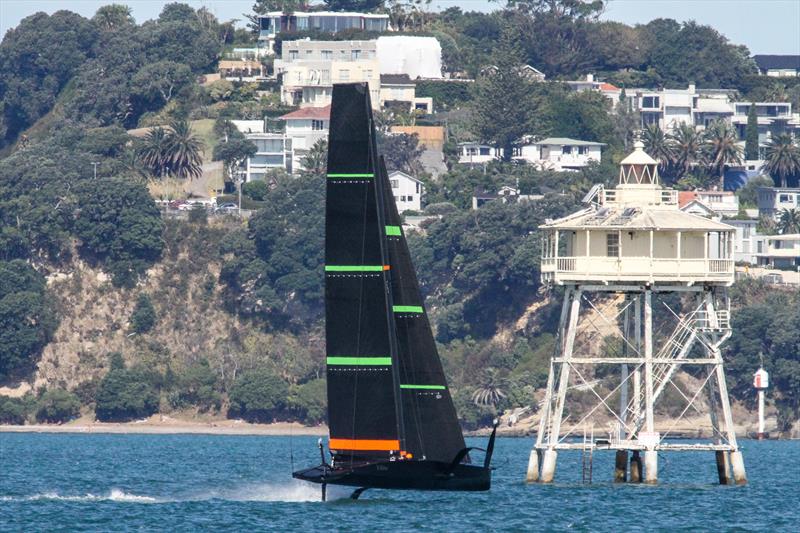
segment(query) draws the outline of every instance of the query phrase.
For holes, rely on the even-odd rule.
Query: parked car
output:
[[[232,213],[238,211],[238,205],[234,203],[230,202],[226,202],[218,205],[215,211],[217,213]]]
[[[181,206],[182,206],[188,203],[184,200],[173,200],[168,203],[168,207],[172,209],[174,209],[181,210]]]

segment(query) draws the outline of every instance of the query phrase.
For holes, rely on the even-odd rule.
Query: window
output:
[[[607,257],[619,257],[619,233],[609,233],[606,235],[607,245]]]
[[[471,156],[478,155],[478,151],[477,148],[473,147],[465,147],[465,154]]]
[[[490,148],[488,147],[480,147],[479,150],[480,155],[489,156],[490,154]]]
[[[327,60],[328,60],[332,59],[333,55],[333,51],[331,50],[323,50],[322,49],[321,54],[322,59]]]
[[[763,241],[758,241],[757,244],[757,253],[763,253]]]
[[[339,71],[339,79],[342,80],[349,80],[349,76],[350,72],[348,69],[343,69]]]
[[[392,179],[391,182],[391,187],[394,189],[399,188],[399,180],[395,179]]]
[[[583,155],[587,154],[588,152],[588,147],[584,146],[579,146],[578,149],[578,154]]]
[[[782,203],[790,203],[792,202],[791,197],[789,194],[780,194],[779,197],[779,202]]]
[[[313,50],[309,49],[308,48],[305,52],[307,57],[310,57],[313,52]]]
[[[562,149],[562,154],[571,154],[572,152],[572,147],[568,146],[563,146]]]
[[[659,97],[653,96],[646,96],[642,98],[642,108],[659,108]]]
[[[361,58],[361,50],[352,50],[351,53],[351,60],[355,61]]]
[[[415,185],[415,191],[416,193],[420,193],[420,185],[421,184],[417,183]]]
[[[364,78],[367,79],[371,78],[372,76],[372,71],[368,69],[367,69],[363,71]]]
[[[290,50],[289,53],[289,60],[292,61],[297,60],[298,58],[299,53],[298,50]]]

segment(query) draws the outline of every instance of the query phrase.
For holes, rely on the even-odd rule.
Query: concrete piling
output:
[[[549,449],[544,452],[544,454],[541,471],[541,476],[540,481],[543,483],[551,483],[554,478],[556,466],[557,452],[553,449]]]
[[[530,453],[528,466],[526,478],[526,482],[530,483],[539,481],[539,462],[540,464],[539,456],[540,452],[537,448],[533,448]]]
[[[719,483],[722,485],[728,485],[731,481],[729,463],[729,457],[727,452],[723,450],[717,450],[715,454]]]
[[[627,481],[627,468],[628,454],[627,450],[616,450],[615,463],[614,482],[619,483],[623,483]]]
[[[649,484],[656,484],[658,479],[658,452],[655,450],[645,450],[645,482]]]
[[[631,483],[642,483],[642,462],[639,450],[634,450],[630,462],[630,474],[629,478]]]
[[[730,462],[733,474],[735,484],[742,485],[747,483],[746,473],[742,453],[737,448],[737,450],[730,452]]]

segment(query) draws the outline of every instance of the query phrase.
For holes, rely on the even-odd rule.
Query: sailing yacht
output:
[[[431,330],[383,160],[378,157],[368,84],[341,84],[333,87],[326,186],[325,293],[329,443],[329,461],[320,441],[321,465],[292,473],[295,478],[321,484],[324,501],[327,484],[357,487],[351,496],[356,499],[366,488],[470,491],[489,490],[491,482],[491,460],[496,428],[491,434],[482,465],[471,464],[470,451],[475,450],[466,446]]]

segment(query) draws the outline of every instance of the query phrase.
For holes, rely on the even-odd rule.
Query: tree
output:
[[[41,351],[51,339],[57,325],[56,316],[46,294],[46,283],[44,277],[23,260],[15,260],[8,262],[0,262],[0,382],[12,377],[25,374],[33,368]]]
[[[656,124],[650,124],[643,130],[642,140],[645,152],[658,161],[660,170],[664,172],[668,169],[674,157],[673,146],[667,134]]]
[[[745,133],[745,158],[748,160],[755,160],[759,159],[759,143],[758,126],[756,110],[756,106],[752,103],[749,108]]]
[[[670,148],[676,171],[675,179],[678,180],[690,172],[694,165],[700,162],[703,139],[699,131],[692,125],[681,123],[676,129],[667,136],[668,140],[671,144]]]
[[[172,397],[173,406],[180,407],[187,405],[197,406],[203,412],[220,408],[221,402],[221,396],[217,390],[218,384],[217,376],[206,359],[202,359],[197,362],[188,366],[176,375],[175,393]]]
[[[160,258],[164,245],[162,238],[163,224],[160,213],[148,191],[142,184],[123,179],[113,178],[93,180],[79,187],[78,212],[74,224],[74,232],[81,242],[79,250],[84,258],[103,265],[111,273],[115,285],[132,286],[140,275],[154,262]]]
[[[149,332],[155,325],[157,317],[154,307],[148,295],[144,293],[140,293],[130,319],[131,329],[136,333],[141,334]]]
[[[241,373],[237,378],[229,394],[231,404],[228,417],[240,417],[251,422],[270,423],[281,415],[286,406],[289,389],[288,385],[270,369],[262,368]]]
[[[494,408],[508,396],[503,389],[507,386],[507,380],[501,376],[497,369],[491,367],[486,369],[483,375],[481,383],[477,389],[473,392],[473,400],[477,406],[481,406]]]
[[[420,158],[424,150],[420,147],[417,134],[393,133],[385,133],[379,132],[378,137],[378,150],[379,154],[383,155],[388,170],[399,170],[414,175],[418,175],[424,171]]]
[[[796,234],[800,233],[800,209],[796,208],[791,209],[783,209],[780,213],[780,217],[778,223],[778,228],[782,234]]]
[[[257,147],[252,141],[248,139],[228,120],[218,120],[214,126],[214,130],[215,134],[221,137],[221,141],[214,148],[212,155],[213,161],[223,161],[228,179],[233,179],[236,169],[257,152]]]
[[[471,129],[479,140],[490,143],[503,150],[504,161],[511,161],[513,149],[524,135],[532,132],[537,105],[533,96],[536,92],[534,85],[524,74],[521,68],[524,63],[522,52],[511,29],[505,29],[492,57],[493,67],[492,71],[488,71],[475,82],[473,90],[472,120]]]
[[[50,423],[63,423],[78,417],[80,414],[80,402],[76,395],[63,389],[49,389],[41,395],[38,401],[38,406],[36,414],[36,421]]]
[[[99,7],[92,19],[94,23],[104,31],[124,31],[134,25],[135,21],[132,15],[132,9],[126,5],[114,4]]]
[[[136,419],[147,417],[157,412],[159,405],[159,397],[157,389],[152,380],[150,373],[140,368],[126,369],[119,354],[111,354],[111,369],[101,381],[98,387],[95,400],[95,413],[98,420],[105,422],[125,422]]]
[[[143,110],[154,110],[159,109],[172,100],[172,98],[194,81],[194,77],[188,66],[172,61],[162,61],[149,64],[140,69],[133,77],[131,81],[131,95],[137,98]]]
[[[327,156],[328,148],[327,139],[324,138],[319,140],[309,149],[301,160],[301,164],[303,168],[304,173],[317,176],[324,176],[327,171]]]
[[[743,153],[742,149],[738,144],[738,140],[734,129],[725,122],[720,120],[713,123],[705,130],[704,135],[703,154],[709,168],[709,173],[713,175],[719,176],[719,183],[720,191],[724,186],[724,172],[728,166],[742,163],[742,157]]]
[[[159,127],[154,127],[147,132],[137,148],[137,156],[141,162],[149,171],[154,177],[161,177],[168,174],[169,162],[168,153],[170,140],[169,139],[169,133],[165,128]]]
[[[380,10],[384,7],[384,0],[323,0],[323,3],[329,11],[362,12],[372,12]]]
[[[176,120],[171,123],[170,127],[171,131],[167,138],[167,158],[169,165],[169,173],[181,178],[195,178],[202,175],[202,149],[203,143],[193,133],[189,122],[185,120]]]
[[[788,177],[800,176],[800,149],[790,134],[785,133],[772,137],[768,142],[765,153],[765,160],[762,167],[780,186],[785,187],[788,185]]]

